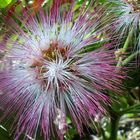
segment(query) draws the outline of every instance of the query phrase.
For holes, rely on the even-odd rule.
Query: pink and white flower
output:
[[[38,17],[27,16],[19,19],[24,27],[20,27],[14,20],[10,19],[8,23],[11,23],[11,31],[18,36],[17,40],[12,41],[10,37],[8,42],[13,47],[10,49],[6,49],[6,53],[3,59],[3,64],[9,64],[8,67],[4,68],[0,71],[0,89],[3,93],[0,97],[0,104],[5,110],[3,114],[3,118],[7,118],[13,116],[15,120],[12,127],[15,135],[15,139],[18,140],[21,134],[24,133],[28,136],[35,138],[38,131],[43,135],[45,140],[49,140],[51,136],[57,134],[58,139],[62,139],[67,129],[67,115],[70,116],[73,124],[81,136],[83,133],[83,125],[91,125],[97,113],[107,114],[106,107],[111,104],[107,92],[109,90],[115,93],[120,92],[120,88],[122,83],[123,75],[115,69],[114,53],[106,48],[104,48],[88,52],[84,51],[86,46],[99,42],[100,42],[100,38],[98,36],[104,33],[108,27],[105,23],[101,22],[101,18],[105,19],[105,17],[102,13],[102,9],[96,10],[92,7],[92,3],[86,8],[84,3],[77,18],[73,9],[74,3],[70,6],[68,11],[61,9],[60,0],[54,0],[51,10],[47,9],[46,12],[41,9]],[[6,47],[1,45],[2,48]]]

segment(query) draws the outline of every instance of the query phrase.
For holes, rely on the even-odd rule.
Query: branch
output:
[[[132,54],[122,62],[122,66],[125,66],[126,65],[140,54],[140,51],[138,51]]]

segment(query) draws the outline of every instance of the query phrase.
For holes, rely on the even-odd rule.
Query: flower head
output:
[[[102,9],[96,10],[92,8],[92,3],[86,9],[84,3],[77,18],[73,12],[74,3],[70,6],[69,10],[61,9],[60,0],[58,0],[53,2],[52,8],[46,12],[41,9],[38,17],[29,16],[25,19],[20,17],[20,21],[24,27],[21,27],[11,19],[8,23],[11,23],[13,33],[18,35],[17,39],[8,41],[12,47],[11,49],[6,49],[6,53],[3,59],[3,64],[11,64],[7,67],[2,69],[0,73],[0,89],[3,93],[0,98],[0,103],[3,108],[6,108],[3,117],[16,116],[13,129],[15,132],[15,139],[18,139],[22,132],[35,139],[38,131],[42,132],[45,139],[49,140],[52,134],[57,134],[60,139],[63,139],[63,136],[67,128],[67,114],[71,117],[74,126],[76,127],[79,134],[83,134],[83,125],[90,125],[93,121],[97,113],[107,114],[106,107],[110,104],[110,100],[107,94],[108,89],[113,92],[119,92],[123,76],[116,70],[114,58],[114,54],[107,49],[99,49],[95,51],[85,51],[85,47],[100,41],[99,35],[103,34],[106,28],[105,23],[101,22],[101,18],[105,18],[104,15],[99,14]]]
[[[139,50],[140,46],[140,36],[139,32],[138,32],[140,28],[139,29],[140,25],[139,27],[140,21],[140,1],[138,0],[119,0],[118,2],[114,2],[118,5],[116,10],[113,10],[118,13],[119,13],[117,20],[115,20],[115,35],[116,33],[118,34],[119,32],[119,37],[117,37],[118,41],[120,42],[121,39],[126,39],[126,38],[128,35],[131,36],[132,42],[134,43],[130,44],[134,47],[132,48],[138,48]],[[130,34],[132,35],[129,35]]]

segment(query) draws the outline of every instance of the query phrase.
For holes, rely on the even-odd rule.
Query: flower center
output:
[[[50,45],[51,46],[47,49],[42,50],[42,54],[43,58],[49,61],[52,61],[57,59],[57,57],[61,57],[65,60],[67,57],[66,53],[68,48],[69,47],[63,47],[63,44],[59,44],[58,42],[51,42]]]
[[[34,57],[33,62],[30,67],[36,70],[37,74],[36,78],[39,79],[41,79],[42,82],[47,84],[49,80],[54,81],[56,82],[54,83],[58,83],[58,81],[63,78],[62,77],[61,75],[63,75],[64,71],[62,71],[66,68],[72,70],[72,68],[68,68],[70,67],[65,64],[65,60],[66,62],[68,58],[68,51],[69,47],[68,46],[64,46],[63,43],[55,42],[51,42],[49,46],[49,48],[41,50],[41,57],[39,58],[35,58]],[[58,80],[56,79],[60,79]]]
[[[63,58],[61,59],[66,60],[68,58],[67,53],[68,47],[64,47],[64,45],[62,44],[57,43],[59,42],[51,42],[49,46],[50,47],[46,49],[42,49],[42,58],[38,59],[34,59],[33,63],[32,63],[31,67],[42,67],[44,64],[44,60],[51,61],[49,62],[55,61],[60,58]]]

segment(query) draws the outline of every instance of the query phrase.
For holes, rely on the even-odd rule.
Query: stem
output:
[[[133,28],[132,28],[128,35],[128,36],[122,49],[123,49],[123,53],[125,53],[126,52],[128,47],[129,47],[129,44],[133,34]],[[122,56],[120,56],[117,64],[117,67],[122,66]]]
[[[123,51],[126,52],[126,51],[129,46],[130,41],[133,35],[133,28],[132,28],[128,35],[128,36],[123,47]]]
[[[140,51],[138,51],[132,54],[122,62],[122,66],[125,66],[126,65],[132,60],[139,54],[140,54]]]
[[[108,140],[103,129],[104,128],[100,128],[103,139],[104,140]]]
[[[120,117],[116,115],[113,115],[111,119],[111,133],[109,139],[110,140],[117,140],[117,136],[118,128]]]
[[[117,62],[117,67],[123,66],[122,65],[122,59],[123,61],[122,57],[119,57],[118,64]]]

